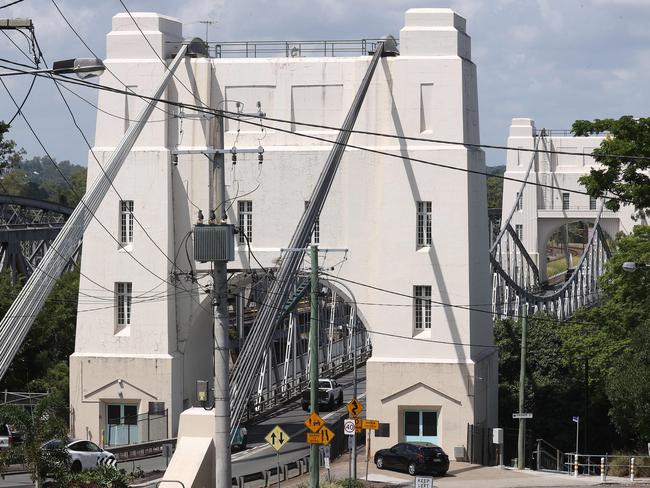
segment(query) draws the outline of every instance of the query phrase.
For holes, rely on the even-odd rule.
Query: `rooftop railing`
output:
[[[367,38],[369,39],[345,40],[323,40],[301,41],[242,41],[208,42],[208,53],[210,57],[219,58],[257,58],[280,57],[323,57],[346,56],[360,56],[375,52],[377,43],[381,38]]]

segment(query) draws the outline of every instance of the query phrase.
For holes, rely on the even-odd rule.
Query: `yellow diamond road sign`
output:
[[[278,452],[290,439],[287,433],[277,424],[267,435],[265,438],[266,442],[270,444]]]
[[[325,445],[329,444],[335,435],[325,424],[319,431],[315,433],[307,432],[307,442],[310,444],[321,444]]]
[[[363,407],[359,401],[355,398],[353,400],[348,403],[346,408],[352,417],[356,417],[357,416],[363,411]]]
[[[323,420],[317,413],[313,412],[309,416],[304,423],[312,432],[317,432],[324,424]]]

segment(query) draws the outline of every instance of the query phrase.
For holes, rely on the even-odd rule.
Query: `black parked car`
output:
[[[426,474],[433,474],[439,476],[443,476],[449,470],[449,459],[442,449],[434,444],[426,442],[410,442],[406,443],[399,443],[388,449],[384,449],[377,451],[374,457],[374,461],[378,469],[389,469],[399,471],[407,471],[411,476],[419,473]]]

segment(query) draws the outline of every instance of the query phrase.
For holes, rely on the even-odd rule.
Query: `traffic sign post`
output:
[[[334,437],[335,435],[327,426],[323,426],[318,432],[307,433],[307,444],[317,444],[328,445]]]
[[[379,429],[379,420],[365,419],[362,422],[362,428],[368,430],[375,430]]]
[[[435,488],[433,484],[433,477],[423,476],[416,476],[414,482],[414,488]]]
[[[316,412],[312,412],[304,422],[305,425],[313,432],[317,432],[324,424],[323,420]]]
[[[277,484],[278,488],[280,487],[280,464],[279,451],[285,444],[289,442],[290,438],[286,432],[277,424],[267,435],[265,438],[266,442],[272,446],[276,450],[277,472]]]
[[[273,447],[278,452],[285,444],[289,442],[290,438],[286,432],[277,424],[265,437],[265,441]]]
[[[345,419],[344,422],[344,433],[349,436],[353,436],[355,433],[356,427],[355,423],[355,419]]]
[[[359,401],[355,398],[354,398],[347,404],[346,408],[352,417],[356,417],[363,411],[363,407]]]
[[[513,419],[528,419],[533,418],[533,414],[531,413],[513,413],[512,416]]]

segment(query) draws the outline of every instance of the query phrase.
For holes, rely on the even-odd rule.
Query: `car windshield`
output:
[[[329,388],[330,386],[330,381],[328,380],[319,380],[319,387],[324,388]]]
[[[63,441],[56,439],[46,442],[42,447],[45,449],[59,449],[64,447]]]

